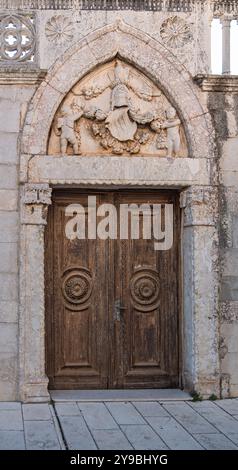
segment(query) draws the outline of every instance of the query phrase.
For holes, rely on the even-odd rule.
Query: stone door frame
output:
[[[56,62],[36,92],[29,106],[22,134],[20,175],[21,186],[20,301],[20,400],[25,401],[49,401],[48,382],[45,372],[45,318],[44,295],[44,231],[47,220],[47,210],[51,202],[51,192],[54,187],[120,187],[180,189],[181,193],[181,206],[183,214],[183,295],[182,385],[189,391],[195,390],[206,396],[214,393],[219,395],[218,312],[218,238],[216,225],[218,210],[217,186],[213,174],[214,151],[212,142],[213,128],[200,90],[195,84],[186,70],[176,62],[176,58],[158,42],[121,22],[117,23],[94,32],[73,47]],[[121,157],[100,155],[93,157],[60,157],[47,155],[48,136],[54,116],[60,103],[75,83],[97,66],[118,56],[142,71],[158,85],[177,109],[184,126],[189,150],[189,158],[174,158],[172,162],[165,158],[143,157]],[[173,76],[173,82],[168,82],[167,76]]]

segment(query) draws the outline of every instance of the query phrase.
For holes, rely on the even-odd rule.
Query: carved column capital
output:
[[[195,188],[190,188],[182,192],[180,196],[180,207],[184,209],[184,226],[214,226],[216,222],[218,209],[217,207],[218,201],[218,197],[217,188],[211,187],[193,187]]]
[[[52,189],[50,188],[48,184],[36,184],[26,183],[23,188],[22,193],[22,207],[21,221],[23,224],[34,225],[46,225],[46,221],[48,209],[48,206],[52,203],[51,198]]]

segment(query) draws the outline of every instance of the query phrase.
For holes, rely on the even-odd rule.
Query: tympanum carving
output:
[[[187,151],[185,135],[177,112],[159,88],[140,72],[118,59],[105,65],[84,79],[72,89],[57,111],[52,127],[49,143],[49,154],[73,155],[102,153],[121,155],[131,155],[135,154],[163,156],[187,156]]]

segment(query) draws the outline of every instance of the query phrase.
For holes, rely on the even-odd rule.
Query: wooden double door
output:
[[[118,388],[162,388],[177,387],[179,382],[179,215],[176,193],[171,191],[92,191],[64,191],[53,193],[53,203],[49,211],[46,233],[45,279],[46,285],[46,354],[47,372],[51,389],[95,389]],[[85,209],[86,233],[88,220],[92,215],[88,208],[88,195],[95,200],[98,208],[101,204],[113,204],[117,209],[119,234],[121,204],[145,204],[150,207],[155,204],[173,204],[173,225],[174,237],[173,245],[169,250],[161,251],[154,250],[154,239],[144,239],[141,224],[138,239],[132,239],[129,226],[129,239],[106,239],[89,237],[69,239],[66,235],[66,224],[71,219],[65,210],[71,204],[80,204]]]

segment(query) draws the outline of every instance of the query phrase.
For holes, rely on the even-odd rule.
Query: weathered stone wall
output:
[[[19,255],[19,203],[18,192],[19,170],[19,143],[20,131],[23,123],[27,105],[35,90],[35,86],[27,85],[21,82],[13,85],[6,85],[9,81],[10,77],[6,72],[0,79],[0,385],[0,400],[15,400],[18,395],[18,316],[19,298],[18,285],[19,265],[18,261]]]
[[[221,372],[221,388],[223,397],[238,395],[238,279],[238,192],[237,188],[238,182],[238,82],[236,78],[233,78],[233,92],[226,90],[226,79],[217,78],[217,92],[210,92],[208,97],[209,107],[214,120],[214,125],[216,130],[217,144],[217,157],[219,161],[219,183],[220,187],[219,210],[220,217],[219,226],[220,268],[220,350]]]

